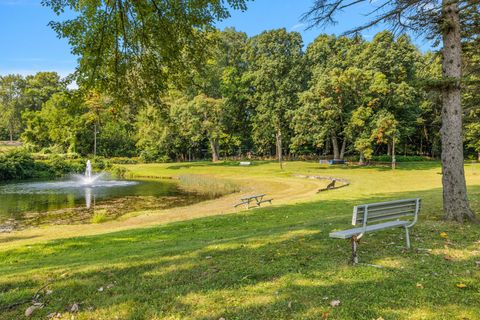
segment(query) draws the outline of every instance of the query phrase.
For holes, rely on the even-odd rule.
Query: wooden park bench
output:
[[[420,198],[374,203],[358,205],[353,208],[352,225],[357,227],[346,230],[333,232],[328,235],[332,238],[350,239],[352,244],[352,264],[358,263],[357,249],[360,238],[366,233],[370,233],[382,230],[394,228],[404,228],[406,235],[406,247],[410,248],[409,228],[413,227],[417,221],[421,203]]]
[[[242,205],[245,205],[247,209],[249,209],[251,204],[256,204],[256,206],[260,206],[262,203],[269,202],[271,205],[271,203],[273,199],[263,199],[266,194],[260,194],[258,195],[254,195],[245,197],[240,199],[242,201],[239,203],[234,205],[235,208]]]

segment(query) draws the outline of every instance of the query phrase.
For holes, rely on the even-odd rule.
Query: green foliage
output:
[[[6,134],[10,140],[17,139],[22,128],[21,115],[22,112],[25,108],[23,101],[22,93],[25,88],[25,80],[19,75],[12,75],[1,76],[0,79],[0,127]]]
[[[35,162],[30,154],[22,150],[14,150],[4,154],[0,154],[0,180],[26,179],[34,177],[36,174],[36,167]]]
[[[91,218],[91,223],[96,224],[105,222],[109,220],[107,215],[106,210],[97,210],[93,215]]]
[[[249,103],[253,106],[254,114],[252,118],[252,137],[259,152],[268,153],[275,144],[275,137],[283,139],[288,146],[291,135],[289,123],[291,119],[292,111],[298,107],[298,93],[303,90],[306,78],[302,48],[302,38],[298,32],[288,32],[284,29],[278,29],[264,32],[248,40],[245,56],[249,67],[244,77],[251,91]]]
[[[50,24],[60,37],[67,38],[72,48],[72,52],[80,57],[77,71],[79,76],[77,82],[81,85],[94,85],[125,100],[143,100],[147,98],[157,99],[158,93],[164,91],[170,82],[185,83],[190,79],[191,71],[204,63],[207,49],[211,43],[207,31],[212,29],[215,21],[229,16],[227,6],[236,9],[246,10],[245,0],[169,1],[159,1],[143,2],[129,0],[120,2],[98,1],[79,1],[45,0],[42,4],[50,6],[59,16],[67,10],[76,13],[59,22],[51,22]]]

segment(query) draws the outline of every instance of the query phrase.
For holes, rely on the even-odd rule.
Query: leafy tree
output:
[[[189,78],[190,70],[196,68],[205,61],[204,53],[208,43],[208,39],[204,31],[211,30],[214,22],[229,16],[227,5],[234,9],[246,9],[245,0],[228,0],[224,1],[212,0],[135,1],[129,0],[112,1],[43,0],[43,4],[50,7],[60,16],[66,9],[75,13],[73,17],[60,22],[51,22],[50,24],[60,37],[67,38],[72,48],[72,52],[80,57],[77,72],[77,82],[81,85],[93,85],[108,93],[113,93],[126,100],[135,98],[155,100],[167,87],[170,81],[179,82]]]
[[[26,83],[23,95],[24,95],[25,103],[26,108],[37,111],[41,109],[42,105],[46,102],[56,93],[66,91],[66,82],[62,81],[59,75],[55,72],[39,72],[34,75],[30,75],[25,78]]]
[[[255,114],[252,118],[252,131],[253,139],[258,149],[263,152],[267,151],[272,144],[272,138],[275,138],[276,155],[281,165],[284,141],[289,141],[291,135],[289,123],[291,111],[298,107],[298,98],[297,94],[303,90],[305,85],[305,76],[302,47],[302,40],[300,34],[296,32],[288,32],[284,29],[278,29],[264,32],[250,39],[245,53],[248,70],[244,76],[250,88],[250,102],[255,110]]]
[[[77,152],[77,132],[82,125],[80,119],[74,115],[75,108],[77,103],[70,93],[55,93],[48,101],[44,103],[42,108],[38,111],[30,110],[24,112],[23,117],[26,123],[25,131],[22,134],[22,140],[26,143],[41,148],[45,148],[53,146],[59,147],[62,151]]]
[[[22,127],[21,114],[24,108],[22,101],[22,95],[25,85],[24,79],[19,75],[12,75],[0,76],[0,128],[7,130],[10,141],[19,136]]]
[[[462,14],[473,7],[478,8],[479,4],[475,2],[458,0],[452,1],[444,0],[440,1],[416,0],[407,2],[395,0],[395,1],[384,0],[376,3],[373,11],[374,17],[366,24],[355,28],[352,32],[363,30],[382,22],[391,23],[394,28],[402,30],[407,29],[439,39],[443,42],[442,60],[442,127],[441,131],[442,149],[442,168],[443,200],[445,219],[462,222],[466,219],[477,220],[469,205],[465,180],[462,129],[461,80],[462,53],[461,42],[461,28],[462,22],[460,18]],[[334,22],[334,15],[339,11],[367,2],[367,0],[315,0],[312,9],[303,17],[309,20],[315,25]]]
[[[193,141],[198,141],[204,137],[207,138],[211,149],[212,159],[213,162],[218,161],[220,156],[219,149],[220,140],[225,132],[225,127],[224,100],[212,98],[202,94],[197,96],[186,105],[181,114],[182,123]]]
[[[322,72],[315,72],[310,82],[311,87],[300,95],[300,107],[295,113],[293,121],[295,133],[294,143],[299,144],[303,142],[309,142],[318,147],[330,140],[333,148],[334,159],[343,159],[348,139],[354,140],[353,132],[349,126],[353,112],[358,108],[373,103],[369,93],[379,89],[372,86],[374,74],[357,68],[350,68],[344,71],[335,68],[327,73]],[[374,84],[379,86],[379,80]]]

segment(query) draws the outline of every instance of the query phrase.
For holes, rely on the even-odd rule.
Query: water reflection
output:
[[[101,180],[92,185],[86,186],[70,180],[42,181],[0,184],[0,225],[10,220],[25,222],[25,225],[49,223],[53,220],[57,223],[66,223],[89,222],[94,210],[101,210],[107,215],[116,217],[128,212],[149,209],[165,208],[190,204],[203,200],[205,196],[186,192],[180,189],[173,180],[150,180],[142,181],[120,180]]]
[[[92,188],[88,187],[86,188],[85,189],[85,205],[87,209],[89,209],[91,208],[92,196]]]

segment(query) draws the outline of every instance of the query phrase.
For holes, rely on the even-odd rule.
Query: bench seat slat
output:
[[[409,221],[404,221],[398,220],[400,221],[391,221],[383,223],[367,226],[366,232],[371,232],[386,229],[394,228],[399,227],[403,227],[409,224]],[[364,230],[363,226],[362,227],[354,228],[330,233],[329,236],[332,238],[346,239],[350,238],[355,235],[361,234]]]

